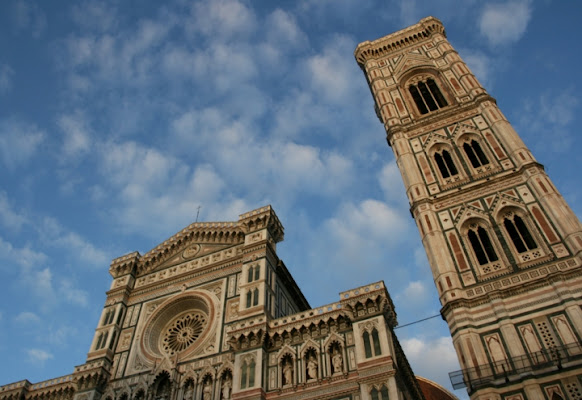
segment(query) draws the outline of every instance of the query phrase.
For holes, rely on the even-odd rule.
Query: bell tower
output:
[[[581,399],[582,392],[582,226],[544,171],[498,107],[448,41],[442,24],[437,18],[429,17],[410,27],[376,40],[359,43],[354,55],[365,75],[375,102],[375,110],[387,133],[387,142],[393,151],[404,182],[412,214],[417,224],[440,298],[442,315],[448,323],[462,370],[450,375],[455,388],[466,386],[472,399]]]

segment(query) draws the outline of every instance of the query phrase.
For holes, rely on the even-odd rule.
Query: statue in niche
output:
[[[318,366],[317,361],[314,355],[312,354],[309,358],[307,364],[307,378],[310,379],[317,379],[317,372]]]
[[[203,388],[203,391],[202,400],[211,400],[212,396],[212,388],[211,381],[212,380],[208,379],[205,384]]]
[[[192,385],[188,385],[188,386],[185,392],[184,396],[184,400],[191,400],[193,397],[193,390]]]
[[[333,373],[336,374],[341,373],[343,368],[343,361],[341,353],[341,350],[337,347],[332,356],[332,361]]]
[[[222,385],[222,399],[225,400],[229,400],[232,386],[232,383],[229,375],[224,380],[223,384]]]
[[[293,368],[290,360],[287,360],[284,365],[283,368],[283,385],[291,385],[293,381]]]

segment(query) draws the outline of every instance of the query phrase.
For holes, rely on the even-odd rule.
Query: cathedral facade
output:
[[[417,224],[440,298],[442,315],[448,323],[462,370],[451,374],[455,387],[466,387],[472,399],[511,400],[538,399],[582,399],[582,225],[498,107],[448,41],[442,23],[431,16],[410,27],[382,38],[359,44],[354,54],[365,75],[375,102],[376,113],[384,127],[403,179],[412,214]]]
[[[414,376],[393,330],[397,323],[393,303],[382,281],[340,293],[340,301],[312,309],[283,262],[277,257],[276,246],[283,238],[283,227],[272,208],[268,206],[244,214],[235,222],[207,222],[193,223],[144,255],[134,252],[113,260],[109,271],[113,279],[85,364],[76,367],[73,374],[37,384],[22,381],[0,387],[0,400],[44,399],[107,400],[341,399],[353,400],[424,399],[423,390],[434,398],[454,398],[432,382]]]

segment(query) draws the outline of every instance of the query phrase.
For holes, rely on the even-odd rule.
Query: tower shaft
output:
[[[429,16],[417,24],[379,39],[359,44],[354,54],[366,77],[375,102],[376,112],[385,129],[403,179],[412,213],[418,227],[442,305],[441,313],[448,323],[462,370],[451,376],[455,385],[467,387],[472,399],[534,399],[573,398],[573,392],[582,393],[582,225],[501,111],[448,41],[442,23]]]

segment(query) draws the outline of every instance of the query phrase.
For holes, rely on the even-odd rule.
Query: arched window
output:
[[[116,332],[113,332],[113,334],[110,342],[109,349],[112,350],[114,346],[116,337]]]
[[[375,329],[373,329],[372,334],[372,339],[374,347],[374,352],[376,356],[380,355],[381,353],[380,343],[378,333],[379,332]]]
[[[365,354],[366,358],[372,358],[370,357],[381,355],[381,350],[378,332],[376,328],[374,328],[371,334],[367,331],[364,332],[362,337],[363,337],[364,346]]]
[[[95,348],[95,350],[97,350],[101,348],[101,346],[103,339],[104,335],[105,334],[101,333],[100,334],[97,341]]]
[[[371,397],[372,400],[389,400],[388,394],[388,390],[386,386],[382,386],[381,390],[380,391],[374,387],[370,393]]]
[[[241,384],[240,382],[241,389],[245,389],[247,387],[248,367],[246,360],[244,360],[242,365],[241,368]]]
[[[249,267],[247,278],[247,281],[250,282],[258,280],[260,276],[260,266],[258,265],[254,266],[253,268],[253,266]]]
[[[468,232],[468,237],[475,255],[480,265],[484,265],[494,261],[497,261],[498,259],[488,234],[484,228],[480,226],[476,226],[471,228]]]
[[[370,336],[368,332],[367,331],[363,333],[363,338],[365,353],[366,358],[368,358],[372,357],[372,353],[370,340]]]
[[[435,153],[434,157],[437,165],[441,174],[444,179],[458,174],[458,171],[449,152],[446,150],[442,150],[442,151]]]
[[[481,148],[479,143],[474,140],[469,141],[471,142],[466,142],[463,144],[463,148],[472,166],[476,168],[489,164],[489,161],[484,153]]]
[[[249,289],[246,295],[246,307],[249,308],[252,306],[257,306],[259,302],[259,292],[258,288],[253,288],[255,289]]]
[[[430,111],[435,111],[440,108],[447,106],[446,100],[442,94],[436,83],[431,77],[425,80],[409,86],[409,91],[416,104],[418,109],[421,114],[426,114]]]
[[[103,321],[103,325],[107,325],[112,323],[114,316],[114,310],[110,309],[109,309],[106,314]]]
[[[503,222],[504,226],[518,253],[522,253],[537,248],[537,246],[527,227],[521,218],[513,213],[507,213]]]

